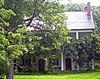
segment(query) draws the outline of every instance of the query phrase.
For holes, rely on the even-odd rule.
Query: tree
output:
[[[6,78],[9,79],[13,79],[13,64],[14,66],[13,59],[15,58],[22,54],[22,51],[27,51],[26,47],[25,46],[21,44],[22,37],[19,33],[15,32],[16,33],[11,32],[11,30],[7,30],[10,28],[8,20],[9,20],[11,16],[15,16],[16,14],[11,10],[7,10],[3,8],[1,8],[0,11],[0,54],[2,62],[2,63],[6,62],[7,69],[7,73]],[[0,0],[0,6],[3,6],[4,5],[4,1],[2,0]]]
[[[2,29],[0,36],[1,36],[0,39],[1,48],[0,52],[2,53],[0,53],[3,61],[4,59],[7,63],[7,70],[6,74],[7,72],[6,78],[9,79],[14,79],[12,78],[13,74],[13,69],[14,61],[13,63],[14,58],[19,58],[17,57],[24,53],[21,52],[26,52],[27,51],[27,47],[26,49],[25,45],[22,44],[22,35],[18,33],[15,33],[9,32],[6,38],[5,33],[6,32]]]
[[[75,64],[76,62],[76,68],[78,63],[79,69],[80,70],[85,70],[84,67],[84,63],[87,67],[87,70],[91,70],[92,69],[91,64],[94,65],[93,61],[96,59],[97,59],[96,54],[100,54],[99,50],[100,52],[100,35],[95,33],[94,33],[87,35],[84,40],[72,40],[71,43],[65,44],[64,49],[64,53],[66,53],[66,54],[71,56],[73,58],[74,62]],[[68,52],[70,53],[67,53]]]
[[[60,48],[64,40],[66,41],[66,40],[68,41],[69,40],[68,35],[68,29],[66,27],[66,17],[62,17],[65,15],[63,13],[65,10],[64,6],[57,2],[47,2],[40,0],[41,1],[34,0],[34,8],[35,6],[33,16],[25,20],[28,21],[27,27],[28,26],[29,26],[33,28],[33,30],[34,28],[33,33],[35,33],[36,36],[41,37],[40,42],[38,39],[38,43],[35,47],[34,45],[34,50],[35,56],[40,57],[42,56],[40,55],[44,56],[43,58],[47,56],[49,57],[49,55],[53,55],[52,54],[60,52],[61,54],[61,48]],[[42,6],[37,6],[40,5]],[[31,23],[34,22],[36,23]]]
[[[12,0],[5,0],[5,4],[3,1],[4,0],[0,0],[2,7],[1,5],[2,9],[0,11],[1,19],[0,17],[1,25],[0,29],[4,30],[4,32],[2,36],[3,36],[1,40],[2,41],[4,42],[3,39],[6,39],[8,44],[4,43],[7,45],[2,47],[4,47],[1,51],[5,50],[3,51],[5,51],[5,56],[1,56],[4,58],[5,58],[8,64],[7,65],[7,73],[6,78],[9,79],[13,79],[13,68],[14,70],[13,66],[14,64],[13,62],[14,58],[18,58],[18,56],[22,55],[23,50],[24,52],[27,51],[26,46],[25,48],[25,44],[21,43],[23,42],[22,39],[23,41],[23,36],[21,34],[23,33],[17,32],[16,32],[18,28],[22,28],[24,26],[22,25],[24,21],[23,19],[25,15],[25,14],[29,14],[27,12],[30,10],[26,11],[26,8],[23,8],[26,6],[28,9],[29,7],[27,7],[29,5],[30,2],[30,6],[31,4],[31,0],[29,3],[27,1],[23,0],[16,1]],[[28,28],[23,28],[25,29],[21,31],[24,31]],[[3,45],[2,43],[1,41],[1,45]],[[29,31],[25,31],[28,32],[29,34]],[[7,9],[9,10],[4,10]],[[12,16],[13,15],[15,16]],[[27,33],[26,34],[27,36]]]
[[[93,18],[95,23],[96,29],[95,28],[96,33],[100,33],[100,22],[99,24],[100,20],[100,6],[94,6],[92,7],[93,13]]]
[[[5,30],[12,31],[14,32],[16,29],[23,27],[23,23],[25,26],[25,22],[24,19],[26,15],[30,16],[33,12],[32,13],[34,6],[33,5],[34,1],[30,0],[5,0],[5,2],[3,6],[2,7],[6,9],[11,10],[17,15],[15,16],[10,16],[12,17],[8,19],[10,20],[6,20],[9,22],[10,26],[10,27]]]
[[[74,4],[70,3],[72,4],[68,4],[66,5],[67,11],[84,11],[86,6],[86,5],[82,3],[78,4],[72,3]]]
[[[7,63],[7,70],[6,79],[13,79],[13,67],[14,63],[13,60],[21,55],[26,52],[34,50],[32,49],[32,45],[34,48],[39,46],[43,50],[39,51],[39,53],[43,53],[41,51],[47,51],[49,48],[49,51],[51,51],[50,46],[52,44],[53,44],[54,44],[52,48],[53,50],[53,47],[58,48],[60,48],[61,44],[62,44],[63,40],[68,40],[67,35],[67,31],[68,31],[66,27],[66,19],[63,13],[65,10],[64,6],[62,5],[58,2],[54,1],[50,2],[43,0],[33,0],[35,1],[27,0],[21,0],[17,1],[5,0],[5,5],[2,6],[2,8],[11,9],[11,10],[0,9],[1,11],[1,22],[2,26],[0,27],[1,31],[0,30],[1,34],[0,41],[1,55],[2,59],[6,61]],[[31,8],[33,3],[34,3],[33,8],[33,13],[32,17],[26,20],[29,23],[26,25],[34,28],[33,33],[28,30],[26,26],[24,29],[23,25],[23,21],[22,20],[24,16],[28,16],[32,15],[27,13],[32,12],[29,10],[25,10],[28,8],[24,9],[24,5],[25,6],[29,4],[29,8]],[[49,42],[49,43],[46,42],[50,39],[47,38],[51,38]],[[36,51],[39,49],[35,49],[37,55],[38,52]],[[41,45],[39,43],[37,44],[38,41],[40,41]],[[22,3],[21,5],[22,2],[24,4],[22,7]],[[41,33],[43,35],[38,35]],[[3,4],[3,0],[1,0]],[[42,41],[43,39],[44,43]],[[16,17],[15,15],[16,12]],[[33,25],[32,23],[33,21]],[[29,35],[29,39],[28,37]],[[45,39],[44,37],[45,35]],[[30,48],[31,46],[31,50]],[[13,15],[15,16],[12,16]],[[32,36],[33,35],[35,36]],[[44,56],[44,53],[43,54]]]

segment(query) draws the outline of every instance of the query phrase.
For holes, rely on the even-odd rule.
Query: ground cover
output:
[[[25,74],[22,75],[18,74],[20,75],[15,75],[14,78],[17,79],[100,79],[100,72],[86,72],[82,73],[83,72],[79,73],[63,73],[59,74],[61,73],[57,74],[35,74],[31,75],[33,74],[23,75]]]

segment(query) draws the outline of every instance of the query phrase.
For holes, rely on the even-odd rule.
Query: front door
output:
[[[39,72],[43,72],[44,70],[44,60],[43,59],[39,59],[38,62],[38,68]]]
[[[71,63],[71,59],[70,58],[66,58],[66,70],[72,70],[72,69],[71,66],[72,68]]]

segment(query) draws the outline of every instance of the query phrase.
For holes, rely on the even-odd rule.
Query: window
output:
[[[59,66],[59,59],[57,58],[55,59],[53,59],[53,65]]]
[[[80,40],[84,40],[84,36],[80,36],[79,38]]]
[[[55,66],[59,66],[59,61],[60,63],[59,58],[57,58],[53,59],[49,58],[49,64],[51,64]]]

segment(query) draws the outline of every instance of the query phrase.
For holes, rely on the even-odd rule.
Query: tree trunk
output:
[[[15,79],[13,78],[14,72],[14,60],[11,60],[9,64],[6,69],[6,79]]]

